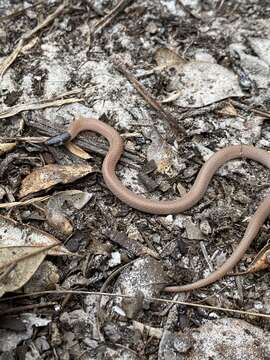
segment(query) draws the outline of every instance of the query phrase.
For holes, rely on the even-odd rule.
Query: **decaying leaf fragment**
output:
[[[46,215],[46,219],[49,224],[65,235],[70,235],[73,231],[73,227],[71,223],[68,218],[74,211],[82,209],[92,197],[90,193],[77,190],[65,190],[67,191],[62,191],[55,194],[48,200],[46,208],[43,209]]]
[[[233,276],[239,275],[243,275],[251,273],[254,273],[259,271],[264,270],[270,267],[270,244],[265,245],[256,256],[247,270],[242,272],[239,272],[231,274],[229,275],[235,275]]]
[[[174,69],[174,72],[168,74],[168,85],[167,89],[170,94],[169,96],[161,102],[173,102],[179,106],[183,107],[192,108],[202,107],[227,98],[244,96],[239,83],[238,78],[233,72],[221,65],[214,62],[200,61],[194,60],[186,61],[180,56],[175,53],[171,50],[165,48],[161,48],[156,53],[155,59],[158,65],[156,71],[166,69]]]
[[[238,116],[238,113],[234,106],[230,103],[226,104],[222,109],[215,111],[219,114],[227,117],[234,117]]]
[[[175,65],[182,65],[186,63],[187,61],[180,56],[175,52],[172,50],[165,48],[160,48],[156,51],[155,55],[155,59],[159,67],[159,70],[166,68],[172,67]]]
[[[47,254],[54,255],[70,255],[71,253],[63,246],[59,240],[49,234],[30,226],[18,223],[6,217],[0,216],[0,297],[6,292],[15,291],[21,287],[30,279],[44,259]]]
[[[42,167],[38,168],[30,174],[23,179],[20,192],[18,197],[23,197],[29,194],[37,192],[46,189],[50,188],[55,185],[60,183],[64,184],[71,183],[84,176],[94,171],[92,166],[88,165],[61,165],[52,164]]]

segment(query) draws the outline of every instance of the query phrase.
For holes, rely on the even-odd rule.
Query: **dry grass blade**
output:
[[[270,314],[253,312],[251,311],[240,310],[236,309],[219,307],[201,304],[168,299],[151,297],[146,299],[152,302],[156,302],[176,304],[192,307],[200,308],[204,308],[213,311],[217,311],[228,312],[240,315],[244,315],[254,317],[259,317],[264,318],[270,320]],[[63,294],[86,295],[99,296],[118,297],[130,299],[135,299],[134,296],[125,295],[113,293],[101,292],[82,291],[76,290],[59,290],[55,291],[49,291],[35,292],[23,295],[16,296],[2,299],[0,299],[0,302],[13,300],[30,296],[38,296],[38,295],[42,296],[48,294],[54,294],[56,295]]]
[[[56,18],[57,18],[64,9],[69,1],[65,0],[59,7],[42,22],[33,29],[25,33],[20,39],[18,44],[11,54],[0,64],[0,81],[7,70],[16,59],[23,49],[24,46],[27,40],[28,40],[40,30],[45,27]]]
[[[120,0],[114,8],[97,23],[95,27],[94,34],[98,33],[99,32],[110,23],[112,22],[115,17],[127,7],[130,3],[134,1],[135,0]]]
[[[0,135],[0,142],[8,142],[12,141],[21,142],[26,142],[34,144],[43,143],[49,139],[49,137],[42,136],[38,137],[25,137],[21,136],[9,137],[1,137]]]
[[[70,98],[66,99],[56,100],[49,99],[51,100],[45,100],[38,102],[15,105],[1,112],[0,113],[0,119],[11,117],[21,112],[31,110],[36,110],[43,109],[49,107],[58,107],[67,104],[83,101],[83,99],[77,98]]]
[[[113,63],[115,68],[127,78],[129,82],[133,85],[138,92],[147,102],[152,108],[156,110],[161,117],[171,126],[174,131],[176,135],[182,134],[186,134],[186,132],[184,128],[179,124],[172,114],[164,109],[161,105],[153,96],[149,94],[145,87],[138,81],[134,75],[129,72],[125,66],[120,60],[114,58]]]
[[[23,201],[14,202],[4,203],[0,203],[0,209],[2,208],[7,209],[14,208],[12,207],[25,206],[31,204],[33,204],[37,202],[40,202],[48,200],[51,196],[49,195],[46,196],[38,197],[30,199]]]

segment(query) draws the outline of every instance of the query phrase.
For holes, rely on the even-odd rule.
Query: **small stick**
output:
[[[108,146],[100,143],[98,144],[90,139],[85,140],[83,137],[79,136],[77,141],[76,139],[75,143],[79,146],[89,151],[102,156],[106,156],[108,150]],[[40,118],[39,122],[32,120],[27,119],[27,125],[36,129],[43,134],[47,135],[51,137],[61,132],[61,129],[56,128],[51,125],[45,124]],[[124,155],[122,156],[120,161],[127,164],[131,167],[137,170],[139,169],[144,160],[140,157],[133,154],[127,151],[124,151]]]
[[[138,81],[134,75],[130,73],[124,65],[124,64],[119,61],[115,59],[113,62],[116,69],[126,77],[135,88],[142,97],[146,100],[149,105],[157,111],[160,116],[168,122],[178,136],[180,132],[181,133],[185,135],[186,133],[185,129],[180,125],[179,125],[177,121],[172,114],[164,109],[161,105],[153,96],[149,94],[145,87]]]
[[[21,306],[19,306],[5,310],[0,312],[0,317],[3,316],[20,313],[25,312],[23,311],[35,310],[35,309],[47,307],[57,305],[57,303],[55,302],[47,302],[49,303],[41,304],[33,304]]]
[[[270,113],[260,110],[252,108],[249,106],[240,102],[236,101],[231,99],[230,101],[232,105],[246,111],[250,111],[254,113],[262,116],[266,118],[270,119]]]
[[[4,110],[4,111],[0,112],[0,119],[11,117],[21,112],[32,110],[38,110],[50,107],[59,107],[66,104],[69,104],[83,101],[83,99],[81,98],[69,98],[65,99],[59,99],[55,100],[51,99],[45,100],[40,100],[39,102],[35,102],[15,105]],[[0,72],[1,70],[1,64],[0,66]]]
[[[197,116],[206,114],[216,110],[222,109],[225,106],[226,102],[222,101],[221,102],[217,102],[204,107],[188,110],[180,114],[178,118],[179,120],[183,120],[187,118]]]
[[[7,20],[13,17],[16,17],[22,14],[30,9],[31,9],[40,5],[43,3],[44,3],[48,0],[42,0],[38,2],[25,8],[14,12],[8,15],[7,15],[0,17],[0,22],[5,21],[3,20]]]
[[[135,0],[120,0],[116,6],[106,15],[97,23],[95,27],[94,34],[96,34],[106,27],[109,24],[113,21],[115,17],[127,7],[130,3],[134,1]]]
[[[227,308],[196,303],[168,299],[152,297],[147,297],[146,300],[153,302],[176,304],[198,308],[204,308],[213,311],[231,312],[232,313],[244,315],[261,317],[270,320],[270,314],[262,313],[258,312],[258,313],[251,311],[240,310],[231,308]],[[118,297],[130,299],[136,299],[135,296],[113,293],[103,292],[97,292],[74,290],[60,290],[52,291],[48,290],[48,291],[35,292],[27,294],[15,296],[7,298],[0,299],[0,302],[19,299],[20,298],[24,298],[30,296],[35,296],[40,295],[40,296],[48,294],[53,294],[58,295],[72,293],[70,294],[80,295],[105,296],[117,298]]]
[[[33,29],[25,33],[21,38],[18,43],[18,44],[12,52],[0,65],[0,80],[1,82],[3,76],[7,70],[12,64],[16,59],[21,52],[24,46],[26,41],[28,40],[40,30],[45,27],[57,17],[58,17],[63,10],[67,6],[68,2],[67,0],[64,0],[59,7],[42,22]]]
[[[211,272],[213,272],[214,269],[208,254],[205,246],[203,241],[200,241],[200,245],[204,258],[207,263],[208,266]]]

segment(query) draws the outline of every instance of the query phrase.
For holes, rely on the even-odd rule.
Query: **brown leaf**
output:
[[[32,276],[36,271],[46,256],[48,250],[44,250],[43,252],[34,253],[43,248],[31,247],[22,247],[16,246],[14,247],[0,248],[0,262],[2,269],[0,284],[0,297],[6,292],[14,291],[22,287]],[[4,269],[8,269],[13,260],[15,267],[10,268],[10,271],[3,276]],[[21,256],[24,260],[19,261]]]
[[[65,184],[73,182],[80,178],[85,176],[90,173],[94,171],[92,166],[88,165],[66,165],[68,166],[51,164],[43,167],[38,168],[31,173],[23,179],[20,192],[18,197],[23,197],[29,194],[42,190],[50,188],[55,185],[61,183]]]
[[[175,65],[183,64],[186,63],[186,60],[185,60],[175,52],[167,48],[160,48],[156,51],[155,55],[155,59],[159,67],[159,68],[163,68],[172,67]]]
[[[75,144],[71,142],[69,142],[65,144],[65,147],[73,154],[83,159],[87,160],[93,157],[81,148]]]
[[[270,267],[270,245],[268,244],[265,246],[264,246],[262,250],[258,253],[254,259],[251,264],[246,271],[230,274],[235,276],[238,275],[243,275],[251,273],[254,273],[265,269],[269,267]]]
[[[49,225],[55,228],[62,233],[67,236],[69,236],[73,231],[73,227],[69,220],[59,211],[58,211],[54,209],[52,210],[46,211],[46,219]]]
[[[222,116],[234,117],[238,116],[238,113],[234,106],[232,104],[229,103],[227,104],[221,109],[216,111],[218,114],[224,115]]]

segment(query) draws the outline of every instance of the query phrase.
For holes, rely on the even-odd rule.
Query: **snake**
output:
[[[46,144],[50,146],[58,146],[74,139],[80,133],[84,131],[91,131],[99,134],[105,137],[109,143],[109,148],[102,165],[102,174],[106,185],[111,192],[119,199],[131,207],[145,213],[157,215],[179,214],[191,208],[199,202],[203,197],[211,180],[219,168],[230,160],[239,159],[250,159],[259,163],[270,169],[270,154],[266,150],[260,149],[251,145],[233,145],[222,148],[213,154],[203,165],[198,173],[194,182],[190,189],[184,196],[171,200],[162,200],[150,199],[135,193],[127,188],[119,179],[116,174],[116,166],[122,155],[124,148],[123,140],[118,132],[108,124],[95,118],[87,118],[81,117],[74,120],[65,131],[47,140]],[[190,291],[207,286],[221,279],[237,265],[257,235],[261,227],[270,214],[270,196],[262,200],[253,216],[250,219],[244,234],[241,240],[231,255],[218,269],[214,271],[204,278],[189,284],[171,286],[167,286],[162,290],[173,293],[177,292]]]

